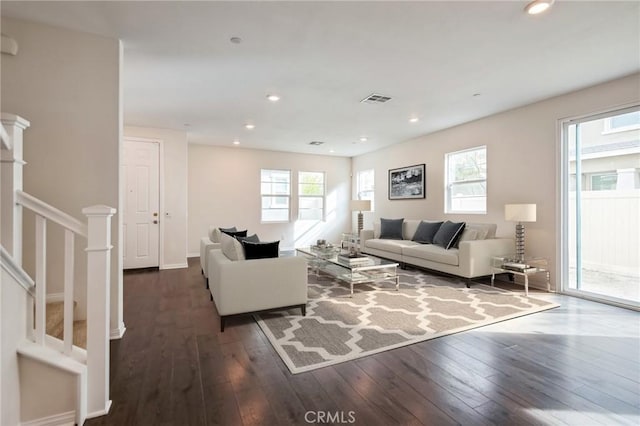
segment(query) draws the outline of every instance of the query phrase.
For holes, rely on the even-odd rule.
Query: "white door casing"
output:
[[[124,208],[123,225],[123,237],[124,241],[123,254],[123,269],[154,267],[159,267],[159,231],[160,227],[159,194],[159,172],[160,150],[159,143],[154,141],[144,141],[125,138],[123,161]]]

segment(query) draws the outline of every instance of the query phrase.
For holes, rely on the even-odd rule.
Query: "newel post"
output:
[[[0,215],[2,222],[0,234],[2,238],[1,243],[18,265],[22,265],[22,207],[16,201],[16,191],[23,189],[23,167],[25,163],[23,159],[23,131],[31,125],[28,120],[13,114],[1,113],[2,130],[1,153],[0,159],[1,165],[1,190]]]
[[[112,247],[111,242],[111,217],[116,213],[116,209],[102,205],[86,207],[82,211],[88,220],[87,273],[87,382],[88,386],[87,405],[87,411],[90,418],[108,413],[111,403],[109,399],[109,356],[110,326],[110,260]]]

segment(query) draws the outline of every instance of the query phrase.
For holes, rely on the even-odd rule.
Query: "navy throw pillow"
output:
[[[241,241],[243,246],[246,260],[254,259],[271,258],[277,258],[279,254],[279,241],[271,242],[260,242],[258,243],[246,241]]]
[[[433,243],[444,248],[448,250],[449,249],[455,246],[456,243],[461,236],[465,226],[465,222],[457,223],[449,221],[445,221],[440,227],[433,238]]]
[[[402,240],[403,238],[402,230],[404,218],[398,219],[387,219],[381,218],[381,226],[380,239],[389,239]]]
[[[220,228],[221,232],[222,232],[232,237],[246,237],[247,235],[247,230],[239,231],[227,231]]]
[[[443,222],[429,222],[421,221],[412,239],[412,240],[421,244],[433,244],[433,239]]]

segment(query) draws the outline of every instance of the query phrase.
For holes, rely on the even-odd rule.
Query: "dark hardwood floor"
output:
[[[87,421],[86,425],[287,425],[292,424],[425,425],[557,425],[640,425],[640,313],[574,298],[540,293],[532,295],[560,302],[560,308],[417,344],[306,373],[291,375],[251,317],[229,319],[225,332],[219,333],[219,319],[204,284],[197,259],[189,259],[189,269],[126,273],[124,284],[124,317],[127,330],[123,338],[111,343],[111,411],[109,415]]]

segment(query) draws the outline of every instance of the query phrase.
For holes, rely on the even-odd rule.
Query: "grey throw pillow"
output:
[[[443,222],[429,222],[421,221],[412,239],[414,241],[423,244],[433,244],[433,239]]]
[[[398,219],[387,219],[381,218],[381,228],[380,239],[390,239],[403,240],[403,235],[402,230],[404,218]]]
[[[252,235],[243,237],[243,236],[236,235],[235,237],[238,241],[243,242],[241,241],[246,241],[255,243],[259,243],[260,241],[256,233]]]
[[[433,243],[442,247],[446,249],[449,249],[455,246],[463,231],[465,226],[465,222],[457,223],[449,221],[444,222],[436,233],[433,239]]]

